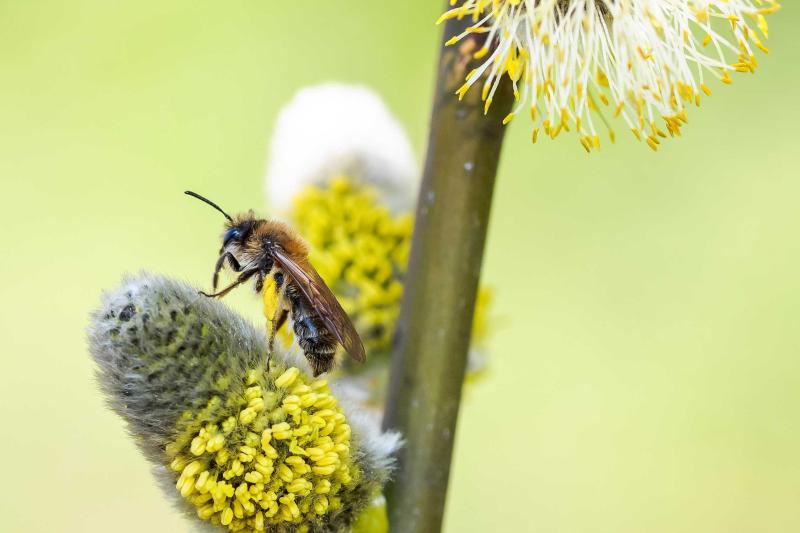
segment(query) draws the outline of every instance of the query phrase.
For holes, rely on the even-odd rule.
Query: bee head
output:
[[[210,200],[198,194],[191,191],[185,191],[185,194],[196,198],[209,205],[224,215],[227,220],[224,232],[222,236],[222,245],[221,254],[227,251],[231,252],[235,255],[240,251],[241,247],[250,235],[255,223],[255,217],[252,211],[236,217],[232,217],[218,205]]]

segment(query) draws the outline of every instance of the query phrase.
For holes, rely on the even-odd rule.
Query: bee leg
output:
[[[271,363],[271,359],[274,348],[274,342],[277,332],[286,320],[288,312],[284,307],[284,297],[285,291],[282,287],[277,296],[278,300],[271,324],[268,345],[267,370],[269,370]]]
[[[278,324],[277,322],[276,328],[278,331],[282,327],[288,317],[288,311],[284,310],[284,311],[280,316],[278,319]]]
[[[237,280],[227,287],[219,292],[210,294],[206,293],[203,291],[199,291],[199,295],[200,294],[207,297],[211,297],[220,298],[224,296],[234,288],[250,279],[258,271],[255,269],[246,271],[237,278]]]
[[[212,285],[213,289],[216,290],[220,270],[224,267],[225,260],[228,259],[230,265],[232,269],[236,272],[241,272],[242,268],[235,257],[231,252],[224,252],[218,259],[216,263],[213,276]]]
[[[278,330],[282,327],[286,320],[288,313],[285,309],[280,313],[276,311],[276,315],[273,319],[271,328],[268,347],[267,368],[268,370],[270,367],[274,344],[274,340]]]

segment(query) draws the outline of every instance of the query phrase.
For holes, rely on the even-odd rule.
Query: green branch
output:
[[[481,36],[476,34],[451,47],[442,46],[429,137],[428,150],[417,209],[409,266],[395,344],[384,425],[401,431],[407,443],[399,455],[399,469],[387,493],[392,533],[439,531],[443,515],[455,429],[465,370],[473,315],[495,179],[504,131],[502,120],[512,108],[513,92],[505,79],[495,94],[489,113],[485,116],[479,85],[470,90],[460,103],[455,93],[473,66],[472,54],[482,46]],[[445,27],[444,40],[463,31],[469,21],[450,20]]]

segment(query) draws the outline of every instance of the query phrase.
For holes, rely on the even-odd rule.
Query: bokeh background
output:
[[[511,125],[502,160],[483,278],[496,292],[489,377],[469,391],[461,414],[445,531],[788,533],[800,531],[800,240],[800,152],[798,148],[800,51],[793,33],[800,19],[793,1],[786,8],[771,19],[770,53],[756,76],[739,76],[692,112],[683,138],[665,143],[657,155],[623,135],[617,145],[587,157],[573,136],[532,146],[524,118]],[[364,83],[378,90],[408,130],[419,157],[423,156],[439,31],[433,24],[443,2],[408,0],[398,3],[346,0],[333,2],[82,0],[72,1],[0,1],[0,245],[0,404],[1,436],[0,531],[188,531],[192,526],[169,507],[118,418],[103,407],[85,345],[84,328],[101,289],[113,286],[125,272],[149,269],[208,285],[222,219],[181,194],[186,187],[201,191],[230,209],[261,208],[266,149],[277,111],[299,87],[328,80]],[[254,298],[243,291],[230,301],[260,321]]]

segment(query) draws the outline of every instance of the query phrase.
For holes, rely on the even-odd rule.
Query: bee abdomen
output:
[[[306,358],[312,370],[314,377],[331,370],[334,366],[336,346],[335,343],[318,342],[316,339],[299,339],[299,344],[303,350]]]
[[[296,293],[291,290],[287,290],[292,304],[292,324],[296,339],[310,365],[315,377],[322,373],[330,371],[334,365],[337,342],[335,337],[322,322]],[[292,289],[291,285],[286,289]]]

